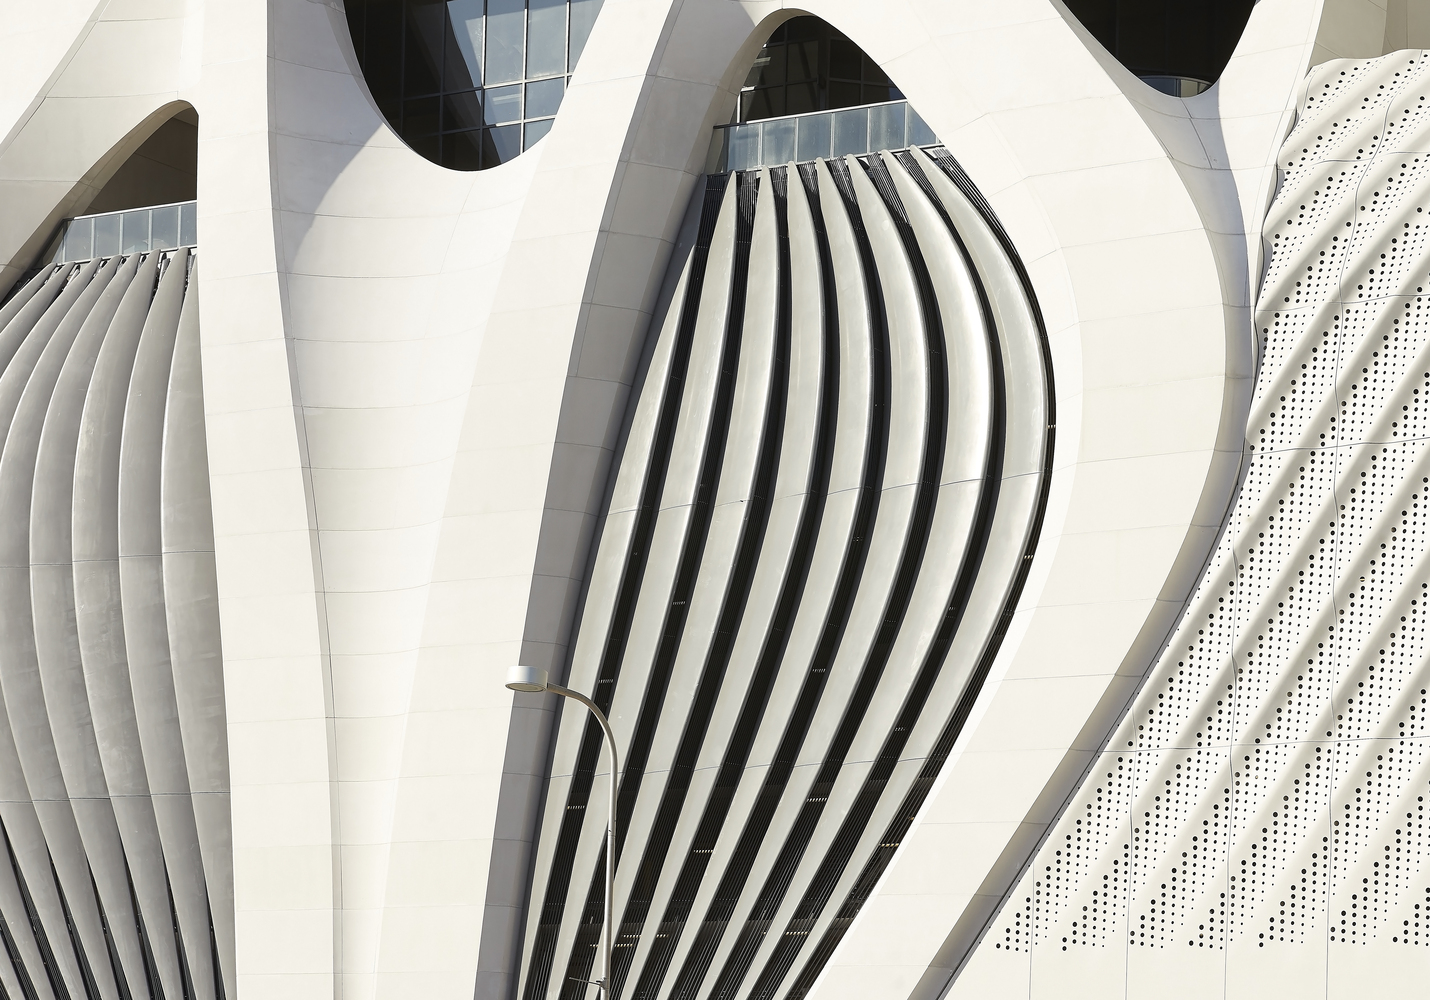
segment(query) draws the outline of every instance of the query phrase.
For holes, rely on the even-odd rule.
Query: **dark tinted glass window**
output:
[[[516,157],[547,133],[603,0],[346,0],[347,16],[360,66],[381,113],[411,148],[445,167],[462,170],[484,169]]]
[[[787,115],[836,109],[904,99],[902,94],[873,60],[848,38],[817,17],[805,16],[788,20],[775,31],[759,53],[742,89],[737,121],[746,122]]]
[[[1215,82],[1227,64],[1248,21],[1255,0],[1066,0],[1068,6],[1095,38],[1125,66],[1140,77],[1195,80],[1207,85]],[[1148,81],[1167,90],[1154,79]]]

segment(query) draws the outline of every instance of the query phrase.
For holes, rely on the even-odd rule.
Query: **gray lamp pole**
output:
[[[612,730],[606,717],[598,707],[586,696],[549,681],[547,671],[535,667],[515,666],[508,671],[506,687],[514,691],[532,693],[549,692],[579,702],[589,710],[601,726],[611,758],[606,839],[606,867],[601,978],[595,980],[602,998],[609,998],[612,972],[615,825],[618,788],[618,765],[617,748]]]

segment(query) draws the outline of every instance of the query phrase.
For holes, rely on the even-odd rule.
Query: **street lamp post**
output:
[[[514,691],[532,693],[549,692],[579,702],[590,711],[602,728],[611,759],[607,823],[602,964],[601,978],[594,980],[600,991],[599,998],[609,998],[611,994],[609,985],[612,974],[615,827],[618,786],[618,758],[614,735],[605,714],[586,696],[550,681],[546,670],[525,666],[515,666],[510,668],[505,686]]]

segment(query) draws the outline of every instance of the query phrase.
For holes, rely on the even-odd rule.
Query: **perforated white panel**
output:
[[[1245,478],[1222,537],[1184,616],[1128,713],[954,987],[953,996],[1391,996],[1421,992],[1430,962],[1430,841],[1425,815],[1430,786],[1425,603],[1430,592],[1427,492],[1430,488],[1430,327],[1425,293],[1430,281],[1430,57],[1404,51],[1374,61],[1326,63],[1312,72],[1297,125],[1283,147],[1281,184],[1264,227],[1269,259],[1256,318],[1262,358],[1248,430]]]

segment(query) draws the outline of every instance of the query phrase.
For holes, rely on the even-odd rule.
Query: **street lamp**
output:
[[[549,681],[547,671],[530,666],[514,666],[509,669],[505,687],[514,691],[532,693],[549,692],[579,702],[589,710],[601,726],[611,758],[611,767],[609,784],[608,819],[606,831],[606,875],[605,879],[602,969],[601,978],[595,980],[602,997],[610,997],[609,982],[612,974],[615,819],[618,788],[618,760],[615,739],[609,723],[603,712],[586,696]]]

